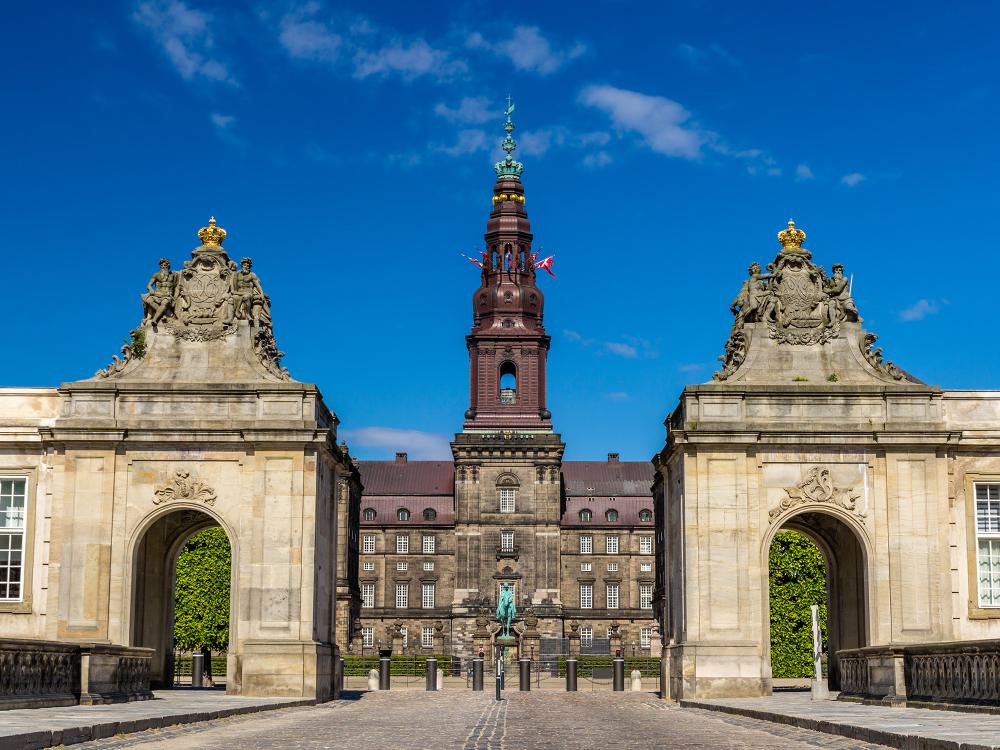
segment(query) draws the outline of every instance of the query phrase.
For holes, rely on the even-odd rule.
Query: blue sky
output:
[[[728,308],[750,261],[774,258],[777,232],[794,216],[820,264],[845,263],[861,314],[891,359],[926,381],[955,389],[999,386],[995,271],[1000,248],[998,4],[952,2],[731,3],[706,0],[653,3],[222,3],[203,0],[145,0],[138,2],[23,3],[6,10],[0,34],[4,71],[0,150],[4,272],[0,295],[7,356],[0,360],[0,383],[45,386],[89,376],[105,364],[141,313],[139,296],[161,255],[182,262],[211,213],[230,232],[226,245],[233,257],[251,256],[273,303],[276,336],[294,378],[318,383],[357,455],[374,459],[407,448],[415,458],[448,456],[447,440],[459,428],[468,397],[465,342],[478,270],[458,256],[482,247],[505,95],[514,95],[528,211],[544,254],[555,254],[557,280],[546,278],[550,409],[572,459],[598,458],[611,451],[642,461],[663,445],[663,423],[685,383],[709,380],[732,320]]]

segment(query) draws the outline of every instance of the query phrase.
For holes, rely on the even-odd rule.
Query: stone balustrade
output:
[[[85,644],[0,638],[0,709],[27,708],[84,704],[97,704],[147,699],[153,697],[149,685],[153,650],[101,644]]]
[[[878,646],[838,651],[841,674],[841,700],[877,701],[894,705],[931,703],[948,705],[995,706],[1000,702],[1000,640],[963,641],[926,644]]]

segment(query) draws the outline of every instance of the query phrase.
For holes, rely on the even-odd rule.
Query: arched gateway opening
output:
[[[825,596],[829,688],[833,690],[840,690],[840,672],[836,654],[838,650],[868,646],[867,559],[863,545],[856,531],[843,520],[831,514],[820,511],[806,511],[786,520],[768,537],[764,551],[766,563],[808,566],[809,544],[799,545],[797,553],[786,557],[779,555],[771,556],[773,542],[780,531],[796,532],[815,544],[821,554],[825,571],[825,592],[819,592],[821,597]],[[772,575],[793,577],[802,573],[802,595],[795,597],[797,607],[805,608],[805,612],[795,612],[798,623],[809,622],[809,603],[824,604],[822,600],[810,602],[811,595],[805,591],[811,583],[803,571],[785,571],[771,569]],[[776,678],[773,661],[771,627],[772,600],[769,582],[765,610],[768,650],[768,664]],[[786,538],[782,542],[795,542],[794,538]],[[811,644],[811,634],[806,641]]]
[[[190,508],[171,510],[152,521],[142,533],[134,549],[130,644],[155,649],[151,673],[151,688],[170,688],[174,683],[174,636],[177,560],[188,541],[197,533],[209,528],[223,528],[233,550],[232,536],[216,518],[201,510]],[[233,659],[227,659],[226,681],[227,691],[234,692],[237,686]],[[230,598],[230,643],[235,639],[232,600],[232,592]],[[235,560],[231,560],[231,571],[237,570]]]

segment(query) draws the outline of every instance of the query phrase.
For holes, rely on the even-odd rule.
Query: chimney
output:
[[[408,457],[407,452],[396,452],[395,457],[395,463],[407,463]]]
[[[609,463],[619,463],[620,454],[618,453],[607,453],[607,459]]]

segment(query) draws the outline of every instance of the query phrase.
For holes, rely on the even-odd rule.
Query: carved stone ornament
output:
[[[215,490],[203,482],[190,479],[190,472],[182,469],[176,471],[173,479],[163,487],[154,492],[153,504],[159,504],[172,501],[183,500],[203,503],[212,506],[217,498]]]
[[[806,478],[794,487],[784,489],[786,496],[777,506],[769,511],[769,520],[772,522],[786,511],[797,506],[812,504],[831,504],[854,513],[863,519],[866,513],[857,507],[857,501],[863,497],[856,489],[838,487],[834,485],[830,470],[820,467],[812,467],[808,472]]]
[[[896,380],[908,380],[907,375],[890,361],[883,363],[882,347],[872,348],[878,338],[876,334],[867,332],[859,343],[860,349],[862,354],[868,363],[876,370]]]
[[[129,361],[144,356],[135,347],[136,331],[163,331],[185,341],[202,342],[221,340],[236,333],[238,321],[247,321],[251,327],[253,351],[270,374],[282,380],[290,379],[288,371],[279,364],[284,352],[278,350],[273,334],[269,297],[264,293],[258,276],[252,272],[252,260],[244,257],[239,265],[229,258],[222,244],[227,234],[211,217],[208,226],[200,228],[198,236],[202,244],[192,252],[192,258],[184,263],[180,271],[172,271],[168,260],[160,259],[160,270],[150,278],[146,293],[141,296],[144,314],[142,324],[132,334],[133,341],[122,347],[123,359],[115,357],[111,365],[97,373],[98,377],[108,378],[118,376]]]

